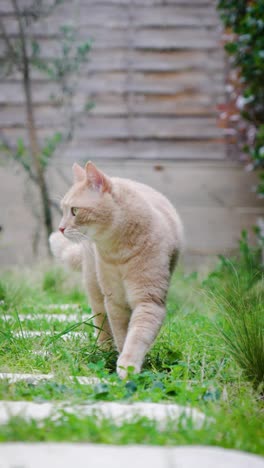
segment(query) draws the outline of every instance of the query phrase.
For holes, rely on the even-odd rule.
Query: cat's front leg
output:
[[[153,343],[159,331],[165,316],[166,311],[164,305],[159,305],[153,302],[142,302],[137,305],[132,314],[126,339],[121,353],[117,363],[117,373],[121,378],[125,378],[127,375],[127,368],[133,367],[135,373],[140,372],[145,356],[147,352]]]

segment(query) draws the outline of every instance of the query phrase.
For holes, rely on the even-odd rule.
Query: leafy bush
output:
[[[219,0],[218,7],[221,12],[221,17],[226,27],[226,37],[228,37],[225,47],[226,51],[230,54],[232,66],[238,69],[237,79],[233,80],[232,86],[233,98],[233,104],[231,112],[230,120],[236,121],[234,114],[240,110],[242,118],[248,123],[247,128],[240,123],[236,125],[236,132],[244,132],[242,138],[244,142],[243,151],[251,157],[253,168],[264,168],[264,0]],[[261,171],[258,192],[264,195],[264,173]]]

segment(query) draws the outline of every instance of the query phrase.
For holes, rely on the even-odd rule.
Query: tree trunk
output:
[[[36,173],[37,183],[40,193],[42,205],[42,210],[46,233],[46,241],[49,254],[50,252],[48,238],[53,230],[52,221],[52,215],[47,186],[44,173],[44,169],[41,163],[41,152],[37,136],[34,114],[31,87],[30,67],[26,44],[26,37],[24,28],[22,15],[18,7],[17,0],[12,0],[13,5],[16,16],[18,22],[22,54],[22,62],[23,84],[26,101],[26,106],[27,124],[31,154],[34,167]]]
[[[41,196],[42,208],[46,234],[46,240],[49,251],[49,244],[48,239],[53,230],[52,220],[52,216],[48,193],[48,190],[44,175],[44,170],[41,164],[40,157],[41,152],[37,137],[35,123],[33,106],[32,101],[31,88],[30,83],[29,68],[24,67],[23,80],[24,89],[26,100],[26,106],[27,122],[28,132],[32,158],[37,178],[39,190]]]

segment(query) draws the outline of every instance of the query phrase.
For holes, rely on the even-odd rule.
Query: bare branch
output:
[[[23,25],[21,14],[17,4],[17,0],[12,0],[12,4],[15,12],[18,23],[19,29],[19,34],[20,36],[22,49],[23,61],[26,59],[27,61],[26,44],[26,36],[25,31]]]
[[[38,186],[39,182],[37,178],[32,171],[29,164],[28,164],[21,158],[16,156],[16,149],[11,147],[11,145],[6,141],[5,137],[0,137],[0,141],[2,140],[3,143],[7,151],[8,150],[12,155],[13,159],[21,165],[22,165],[31,181]],[[49,199],[50,204],[57,212],[61,214],[61,209],[59,204],[55,200]]]
[[[20,62],[18,53],[17,53],[13,44],[9,37],[1,18],[0,19],[0,30],[2,34],[7,50],[10,55],[13,59],[13,64],[14,64],[19,68],[17,69],[21,70],[21,64]]]
[[[38,21],[39,19],[48,17],[58,5],[62,4],[66,0],[54,0],[52,4],[48,5],[45,5],[45,1],[43,0],[37,1],[39,0],[35,0],[29,7],[25,7],[20,13],[25,17],[25,19],[27,26],[29,26],[34,22]]]

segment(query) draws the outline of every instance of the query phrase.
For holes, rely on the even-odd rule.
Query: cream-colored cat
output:
[[[73,268],[82,270],[86,287],[96,326],[100,328],[98,339],[99,343],[103,344],[112,337],[119,353],[117,364],[117,372],[122,379],[127,375],[127,368],[133,366],[135,373],[140,371],[145,355],[156,338],[166,313],[165,304],[170,279],[183,243],[183,228],[179,217],[172,205],[164,196],[146,185],[125,179],[106,176],[89,161],[84,169],[77,164],[73,165],[74,184],[62,200],[63,215],[58,232],[50,235],[50,244],[54,255]]]

